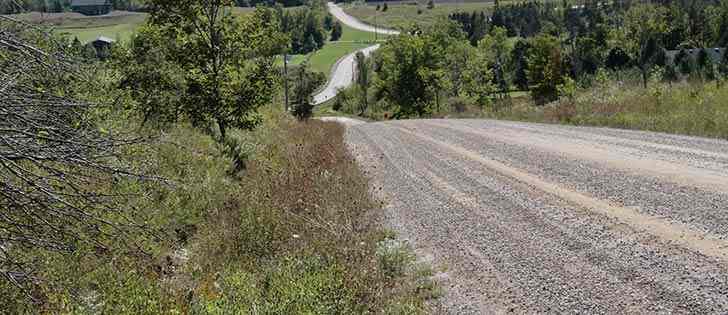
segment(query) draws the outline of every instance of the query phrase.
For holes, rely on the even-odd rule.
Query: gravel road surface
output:
[[[328,2],[327,4],[329,12],[337,19],[348,26],[360,30],[370,32],[375,32],[382,34],[386,34],[395,35],[399,34],[399,31],[378,27],[375,28],[374,26],[364,23],[353,17],[344,12],[338,5],[332,2]]]
[[[355,53],[362,52],[367,56],[373,51],[379,48],[379,43],[356,51],[343,57],[335,64],[325,88],[313,96],[313,105],[319,105],[335,97],[339,89],[344,89],[352,84],[354,76]],[[357,19],[347,14],[336,4],[329,2],[328,7],[329,12],[337,19],[348,26],[357,29],[370,32],[374,32],[375,28],[367,24],[361,22]],[[377,33],[390,34],[397,34],[400,32],[392,30],[377,28]]]
[[[354,79],[355,54],[358,52],[362,52],[366,57],[380,46],[377,44],[356,51],[356,52],[346,55],[335,64],[330,75],[329,80],[326,84],[325,88],[313,96],[313,104],[318,105],[327,101],[335,97],[339,90],[347,87],[351,85]]]
[[[728,142],[724,141],[644,132],[482,120],[412,120],[394,122],[349,124],[346,137],[350,149],[372,180],[372,189],[388,204],[385,211],[388,224],[413,246],[420,257],[432,264],[446,293],[436,304],[436,313],[466,314],[537,313],[627,314],[726,314],[728,310]]]

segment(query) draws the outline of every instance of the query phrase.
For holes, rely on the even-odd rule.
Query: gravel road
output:
[[[379,27],[375,27],[371,25],[364,23],[353,17],[344,12],[343,9],[336,4],[332,2],[328,2],[327,4],[329,12],[337,19],[348,26],[356,29],[368,32],[376,32],[381,34],[385,34],[396,35],[400,33],[398,31]]]
[[[621,314],[726,314],[728,310],[728,142],[724,141],[644,132],[482,120],[412,120],[394,122],[349,124],[346,137],[350,149],[372,180],[372,188],[387,204],[385,214],[388,224],[414,247],[419,256],[433,265],[446,293],[436,304],[436,313],[467,314],[540,313]]]
[[[379,43],[371,46],[358,50],[341,58],[334,66],[330,75],[329,80],[324,88],[313,97],[313,105],[319,105],[335,97],[339,89],[344,89],[352,84],[354,76],[355,53],[362,52],[367,56],[373,51],[379,48]],[[337,19],[348,26],[357,29],[370,32],[374,32],[375,28],[367,24],[361,22],[357,19],[347,14],[336,4],[329,2],[328,7],[329,12]],[[386,34],[399,34],[399,31],[377,28],[376,32]]]
[[[366,57],[380,46],[377,44],[356,51],[356,52],[346,55],[335,64],[325,88],[313,96],[313,104],[318,105],[327,101],[336,96],[339,90],[347,87],[351,85],[354,79],[355,54],[358,52],[362,52]]]

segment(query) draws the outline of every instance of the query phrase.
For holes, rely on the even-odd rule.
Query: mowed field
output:
[[[101,16],[85,16],[78,13],[72,12],[41,14],[37,12],[18,14],[11,16],[17,19],[30,22],[44,24],[51,26],[58,32],[66,34],[72,38],[77,37],[80,41],[84,43],[92,41],[99,36],[103,36],[118,40],[128,40],[137,28],[144,23],[147,16],[146,13],[124,11],[112,11],[110,14]],[[238,15],[243,15],[253,11],[253,8],[245,8],[237,7],[233,9],[233,14]]]
[[[362,4],[340,4],[346,13],[353,16],[366,23],[383,27],[404,30],[414,24],[421,26],[428,26],[432,24],[439,18],[446,18],[450,13],[458,11],[471,12],[475,10],[491,10],[494,4],[493,1],[474,2],[462,3],[435,3],[434,9],[427,9],[425,0],[420,2],[400,3],[388,3],[388,10],[384,12],[376,10],[376,3]],[[500,1],[503,3],[508,1]],[[420,12],[418,15],[418,8]]]
[[[115,39],[124,40],[130,38],[131,34],[143,23],[146,18],[147,14],[145,13],[122,11],[114,11],[108,15],[98,16],[85,16],[81,14],[72,12],[43,14],[36,12],[12,15],[13,18],[34,23],[44,24],[50,26],[57,32],[66,34],[72,38],[76,37],[82,42],[88,42],[93,40],[99,36],[104,36]]]
[[[375,34],[354,29],[342,24],[342,37],[337,41],[328,41],[323,48],[307,55],[294,55],[291,60],[290,65],[299,65],[307,60],[310,68],[312,70],[324,73],[328,78],[332,68],[339,59],[348,54],[371,45],[375,39]],[[378,34],[376,38],[378,42],[386,39],[389,35]]]
[[[49,25],[57,32],[66,34],[71,38],[77,37],[83,44],[92,41],[99,36],[103,36],[118,40],[129,40],[132,35],[144,22],[147,17],[146,13],[122,11],[114,11],[110,14],[102,16],[85,16],[81,14],[70,12],[63,13],[41,14],[36,12],[13,15],[14,18],[30,22]],[[325,73],[327,77],[336,61],[345,55],[367,46],[375,40],[375,34],[358,30],[342,25],[343,34],[339,41],[329,42],[321,49],[308,55],[294,55],[290,64],[298,65],[307,60],[312,70]],[[235,7],[233,13],[237,15],[242,15],[252,12],[254,8],[245,8]],[[376,38],[380,40],[386,39],[386,35],[379,34]],[[297,8],[287,8],[287,10],[294,10]]]

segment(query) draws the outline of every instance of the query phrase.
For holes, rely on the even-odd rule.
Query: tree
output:
[[[466,95],[473,98],[482,106],[487,105],[490,101],[490,97],[497,89],[493,82],[494,77],[493,70],[489,67],[485,66],[488,62],[487,58],[481,50],[471,56],[468,60],[463,73],[463,89]]]
[[[324,16],[323,25],[324,29],[327,30],[332,30],[334,23],[333,17],[329,14],[327,14]]]
[[[532,39],[531,46],[533,48],[529,49],[528,64],[528,71],[527,71],[529,83],[533,85],[531,92],[536,104],[542,105],[558,99],[558,85],[562,83],[563,78],[560,46],[558,40],[554,37],[550,35],[540,35]]]
[[[435,5],[433,0],[429,0],[427,3],[427,9],[434,9]]]
[[[620,70],[626,68],[630,63],[630,57],[622,48],[618,47],[613,47],[609,52],[605,62],[606,67],[612,70]]]
[[[360,115],[363,115],[368,107],[368,91],[370,86],[369,61],[367,57],[360,51],[355,54],[356,68],[356,83],[361,92],[360,109]]]
[[[479,52],[483,54],[487,65],[493,68],[497,86],[503,95],[507,95],[509,87],[505,77],[506,68],[509,63],[510,52],[511,48],[508,43],[507,29],[501,27],[495,26],[490,31],[478,44]]]
[[[643,87],[647,88],[648,76],[648,72],[652,63],[652,59],[654,51],[651,47],[650,44],[655,42],[661,35],[669,31],[669,28],[666,19],[667,12],[664,7],[650,4],[639,4],[631,7],[626,13],[624,17],[625,21],[624,27],[612,33],[614,39],[624,45],[627,53],[636,64],[642,73]]]
[[[688,75],[692,73],[693,69],[693,59],[691,55],[687,53],[686,49],[681,49],[675,57],[673,62],[679,66],[680,72],[684,75]]]
[[[297,81],[293,91],[293,97],[292,101],[293,113],[299,120],[305,120],[311,117],[313,113],[312,95],[320,84],[324,81],[323,75],[321,74],[308,71],[308,66],[306,62],[298,68],[296,73]]]
[[[376,84],[379,93],[396,106],[395,117],[406,117],[425,114],[428,110],[427,105],[430,100],[427,83],[423,75],[423,71],[429,61],[425,55],[426,43],[424,37],[406,34],[397,37],[382,45],[380,49],[378,73]]]
[[[338,21],[334,23],[332,28],[330,40],[333,41],[338,41],[342,35],[342,27],[341,25]]]
[[[528,64],[527,56],[528,56],[530,47],[530,43],[525,40],[518,40],[515,45],[512,51],[512,55],[510,59],[513,64],[514,74],[513,83],[521,90],[528,90],[529,85],[527,72]]]
[[[388,9],[388,5],[385,1],[384,5],[383,3],[382,12],[386,12]]]
[[[116,196],[110,188],[121,183],[126,179],[138,179],[142,177],[131,172],[121,153],[140,141],[120,137],[112,130],[105,130],[98,125],[99,121],[106,121],[110,106],[101,102],[93,104],[80,100],[79,95],[88,92],[88,84],[94,81],[78,56],[80,52],[67,46],[67,42],[28,24],[0,18],[0,79],[0,133],[0,253],[0,285],[4,288],[17,285],[29,297],[43,292],[50,279],[37,272],[55,252],[77,258],[87,255],[105,256],[115,251],[139,255],[145,255],[136,242],[140,235],[149,236],[143,224],[143,213],[133,213],[127,206],[128,196]]]
[[[149,27],[158,28],[161,35],[166,38],[176,38],[176,41],[165,41],[167,50],[165,58],[176,64],[183,70],[184,96],[180,98],[180,107],[195,126],[209,128],[212,123],[216,124],[220,133],[220,140],[224,140],[229,128],[251,129],[259,123],[260,117],[257,113],[257,108],[271,101],[277,76],[274,65],[274,57],[280,53],[285,43],[285,37],[278,30],[279,25],[270,9],[257,9],[253,14],[240,18],[234,17],[230,12],[231,1],[225,0],[151,0],[150,7]]]

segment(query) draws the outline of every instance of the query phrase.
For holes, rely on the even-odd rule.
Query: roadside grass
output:
[[[493,1],[487,2],[455,3],[435,3],[434,9],[426,9],[426,1],[419,1],[418,4],[388,4],[388,10],[384,12],[375,10],[377,5],[356,3],[353,4],[341,5],[345,12],[368,24],[389,28],[401,30],[405,30],[414,24],[424,27],[432,25],[440,18],[446,18],[451,13],[458,11],[471,12],[475,10],[490,10],[494,5]],[[418,15],[418,8],[422,12]]]
[[[308,60],[311,70],[321,72],[325,74],[327,78],[328,78],[334,65],[340,58],[357,50],[365,48],[372,44],[362,43],[344,42],[340,43],[334,42],[329,42],[321,49],[311,54]]]
[[[368,32],[352,28],[342,23],[342,37],[337,41],[340,42],[352,41],[357,42],[375,42],[375,34],[372,32]],[[378,33],[376,36],[376,41],[382,41],[391,35]],[[327,42],[330,43],[337,43],[335,42]]]
[[[379,203],[370,196],[366,179],[346,149],[343,137],[345,128],[338,124],[313,120],[300,123],[279,109],[265,108],[263,125],[253,131],[231,131],[230,135],[247,159],[244,170],[234,173],[232,160],[212,137],[184,124],[173,126],[161,132],[143,129],[142,133],[155,139],[146,145],[130,147],[125,155],[135,169],[142,173],[163,176],[166,182],[125,180],[114,184],[111,192],[127,196],[126,202],[133,216],[155,235],[157,242],[140,233],[137,240],[147,254],[131,255],[124,251],[97,252],[95,248],[78,248],[71,256],[41,252],[24,251],[25,258],[38,260],[38,278],[45,281],[33,291],[43,298],[40,305],[30,305],[16,288],[0,286],[0,302],[10,313],[37,310],[46,313],[168,314],[173,313],[238,314],[316,314],[387,313],[391,310],[406,310],[408,314],[426,313],[426,300],[439,296],[439,287],[431,280],[432,270],[404,258],[412,255],[406,244],[397,243],[397,250],[381,250],[394,244],[392,233],[381,227],[382,211]],[[106,115],[105,129],[139,130],[132,117]],[[102,98],[125,99],[123,95],[111,93]]]
[[[728,139],[728,86],[714,83],[690,82],[672,83],[654,83],[646,90],[640,87],[629,87],[623,84],[611,83],[581,92],[574,101],[564,100],[540,108],[526,107],[513,107],[506,116],[523,117],[532,120],[547,122],[653,131],[698,136]]]

